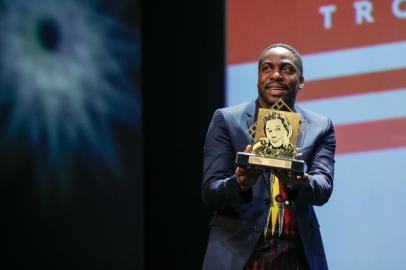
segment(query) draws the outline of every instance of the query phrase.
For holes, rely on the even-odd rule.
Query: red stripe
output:
[[[393,0],[370,1],[373,5],[372,16],[375,22],[371,23],[365,22],[358,26],[355,21],[356,13],[353,3],[357,1],[321,0],[305,1],[301,0],[281,1],[257,0],[244,1],[240,0],[227,0],[227,7],[228,11],[227,18],[227,63],[232,64],[256,61],[261,50],[271,43],[281,42],[290,44],[295,47],[303,54],[371,45],[404,40],[406,39],[406,24],[404,19],[397,18],[393,13],[391,8]],[[323,16],[319,12],[320,6],[335,4],[337,10],[333,15],[333,28],[325,29],[323,25]],[[402,11],[406,10],[406,3],[403,2],[398,9]]]
[[[337,142],[337,148],[336,153],[341,154],[374,150],[378,150],[382,149],[391,148],[406,147],[406,118],[401,118],[397,119],[387,120],[338,126],[335,126]]]
[[[299,92],[298,99],[300,101],[318,99],[340,96],[345,96],[366,93],[379,92],[406,87],[406,69],[402,69],[400,70],[352,76],[316,81],[305,83],[305,88]]]

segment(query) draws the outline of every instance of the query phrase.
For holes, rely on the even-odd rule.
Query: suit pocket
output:
[[[228,230],[230,230],[234,229],[243,225],[240,221],[234,218],[224,216],[214,215],[209,224],[210,227],[216,226],[224,228]]]
[[[225,235],[226,235],[226,239],[230,240],[236,238],[240,238],[251,234],[260,232],[263,229],[259,226],[250,225],[237,219],[229,217],[223,216],[214,216],[210,223],[211,228],[216,231]]]

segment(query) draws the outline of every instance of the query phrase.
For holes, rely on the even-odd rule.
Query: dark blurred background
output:
[[[173,267],[177,269],[200,269],[208,236],[210,214],[201,201],[200,181],[202,169],[203,148],[206,131],[214,110],[222,106],[224,89],[225,6],[223,1],[208,0],[210,1],[185,1],[167,2],[158,5],[153,2],[143,3],[142,13],[143,21],[143,64],[144,144],[146,212],[145,217],[146,269],[163,269]]]
[[[0,143],[0,178],[1,244],[3,252],[0,264],[2,269],[27,269],[35,267],[48,269],[200,269],[208,236],[210,214],[201,201],[200,181],[202,168],[202,156],[205,134],[214,110],[222,106],[224,89],[225,5],[222,1],[115,1],[64,1],[38,0],[30,2],[1,0],[0,17],[4,32],[0,41],[1,52]],[[75,121],[80,116],[92,124]],[[69,72],[71,67],[83,73]]]

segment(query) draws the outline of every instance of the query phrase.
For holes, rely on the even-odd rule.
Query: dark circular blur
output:
[[[37,22],[36,28],[37,36],[40,47],[47,51],[51,52],[55,52],[59,49],[61,41],[61,32],[60,27],[55,19],[49,17],[45,17],[41,19]]]

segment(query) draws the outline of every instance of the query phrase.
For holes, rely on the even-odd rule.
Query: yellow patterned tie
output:
[[[279,222],[278,234],[280,236],[282,232],[284,212],[284,207],[283,203],[277,201],[277,198],[281,196],[280,191],[280,186],[279,179],[271,173],[270,190],[271,197],[270,201],[270,205],[266,222],[266,225],[264,229],[264,237],[267,237],[268,229],[269,227],[269,223],[271,223],[271,230],[272,236],[274,235],[276,227],[277,222]]]
[[[274,176],[272,188],[272,193],[273,199],[272,197],[271,213],[271,221],[272,235],[274,235],[277,220],[278,216],[279,209],[279,205],[275,200],[275,199],[280,193],[279,183],[279,179],[275,176]]]

